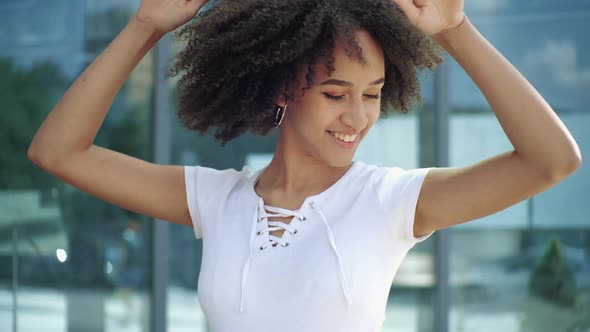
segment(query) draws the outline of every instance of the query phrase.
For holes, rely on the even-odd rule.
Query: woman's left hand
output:
[[[403,11],[413,25],[426,34],[432,36],[453,29],[461,24],[464,18],[464,0],[393,0]]]

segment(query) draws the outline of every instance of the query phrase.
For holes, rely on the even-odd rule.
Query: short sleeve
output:
[[[434,232],[425,235],[418,238],[414,237],[414,223],[417,204],[423,183],[428,172],[435,167],[404,170],[398,167],[386,168],[386,173],[379,185],[383,204],[392,204],[393,208],[392,215],[389,221],[395,234],[400,234],[403,239],[413,244],[424,241],[430,237]]]
[[[184,168],[185,180],[187,203],[193,226],[194,233],[196,238],[198,239],[202,238],[201,218],[197,198],[197,188],[196,188],[198,181],[198,166],[185,166]]]
[[[226,200],[229,193],[242,177],[244,175],[249,174],[247,170],[239,171],[232,169],[221,170],[200,166],[184,166],[187,204],[192,221],[194,233],[197,240],[207,235],[208,227],[207,223],[214,219],[212,215]]]
[[[402,193],[402,204],[400,204],[398,212],[400,220],[402,220],[407,238],[416,243],[421,242],[432,236],[434,232],[425,235],[418,238],[414,237],[414,223],[417,204],[423,183],[427,174],[432,168],[420,168],[406,171],[403,176],[407,178],[403,180],[407,181],[405,187]]]

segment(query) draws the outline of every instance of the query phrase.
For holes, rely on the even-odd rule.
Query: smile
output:
[[[358,134],[350,135],[346,135],[335,132],[328,132],[334,137],[340,141],[347,143],[351,143],[355,142],[358,136]]]

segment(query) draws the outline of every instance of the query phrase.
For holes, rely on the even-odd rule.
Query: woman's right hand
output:
[[[162,33],[167,33],[176,29],[180,26],[193,19],[199,10],[208,0],[143,0],[136,14],[136,19]]]

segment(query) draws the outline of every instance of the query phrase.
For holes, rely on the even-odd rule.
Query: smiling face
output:
[[[315,77],[309,89],[304,91],[306,70],[302,70],[295,95],[296,101],[290,101],[281,128],[280,140],[288,151],[296,151],[307,160],[312,160],[334,167],[344,167],[350,164],[359,145],[379,117],[381,104],[380,91],[384,84],[385,68],[383,50],[366,30],[358,30],[356,35],[367,63],[363,64],[348,56],[342,43],[336,43],[333,54],[335,71],[328,77],[324,61],[318,61],[315,68]],[[279,105],[283,106],[285,101],[278,101]]]

